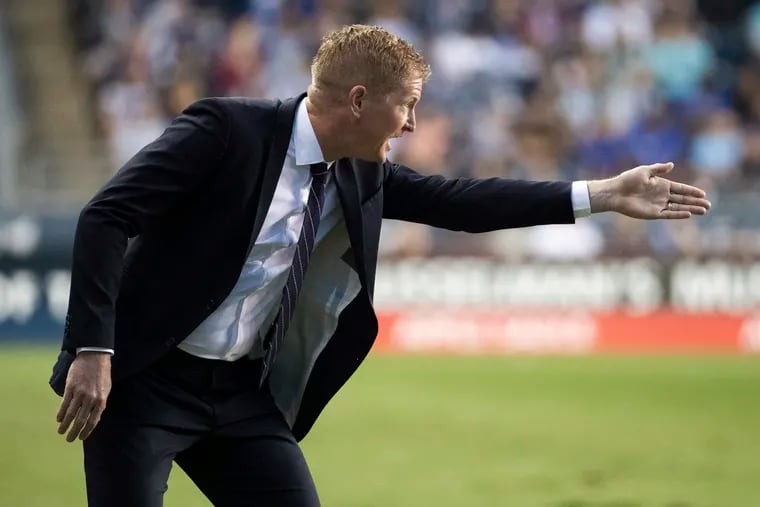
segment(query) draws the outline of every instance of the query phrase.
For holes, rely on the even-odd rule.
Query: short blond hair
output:
[[[388,93],[401,86],[404,81],[416,79],[428,80],[431,72],[430,67],[424,60],[421,54],[408,42],[378,26],[372,26],[355,24],[342,27],[325,35],[312,62],[311,71],[313,85],[320,89],[346,90],[357,84],[363,84],[370,90],[380,93]]]

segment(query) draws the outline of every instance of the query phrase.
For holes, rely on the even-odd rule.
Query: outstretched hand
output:
[[[663,177],[673,169],[673,163],[658,163],[652,165],[640,166],[626,171],[613,178],[588,182],[589,193],[592,212],[613,211],[638,219],[685,219],[695,215],[703,215],[710,209],[711,205],[703,189],[672,181]]]

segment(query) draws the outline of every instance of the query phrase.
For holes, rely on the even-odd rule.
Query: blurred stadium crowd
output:
[[[751,258],[760,257],[760,104],[760,2],[700,2],[689,0],[295,0],[69,0],[70,20],[98,114],[97,123],[107,140],[114,169],[161,132],[169,120],[198,97],[232,95],[287,97],[303,92],[309,82],[309,63],[323,33],[342,24],[358,22],[382,25],[420,48],[434,68],[419,108],[417,132],[395,145],[390,158],[423,172],[476,177],[498,176],[534,179],[582,179],[603,177],[642,163],[676,161],[674,178],[708,188],[715,208],[710,217],[684,223],[642,223],[607,215],[581,221],[574,226],[552,226],[466,237],[410,224],[389,223],[382,242],[384,256],[463,254],[515,259],[584,259],[640,255]]]

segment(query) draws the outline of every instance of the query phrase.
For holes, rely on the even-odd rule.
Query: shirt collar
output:
[[[315,164],[313,163],[325,162],[324,157],[319,144],[306,108],[306,98],[299,103],[292,135],[292,139],[295,149],[295,161],[298,166]]]

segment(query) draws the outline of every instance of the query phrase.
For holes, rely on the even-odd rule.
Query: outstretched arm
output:
[[[479,179],[463,178],[449,179],[442,176],[424,176],[402,165],[385,164],[383,217],[428,224],[437,227],[470,232],[479,232],[554,223],[572,223],[575,219],[570,182],[534,182],[499,178]],[[591,213],[611,211],[639,219],[684,219],[705,214],[711,206],[702,189],[663,178],[674,168],[672,163],[658,163],[627,170],[612,178],[587,182]]]
[[[430,176],[422,175],[402,165],[385,164],[385,179],[383,185],[383,217],[421,223],[443,228],[471,232],[483,232],[501,229],[556,223],[572,223],[575,219],[571,195],[571,182],[538,182],[493,178],[484,179],[462,178],[449,179],[442,176]]]

